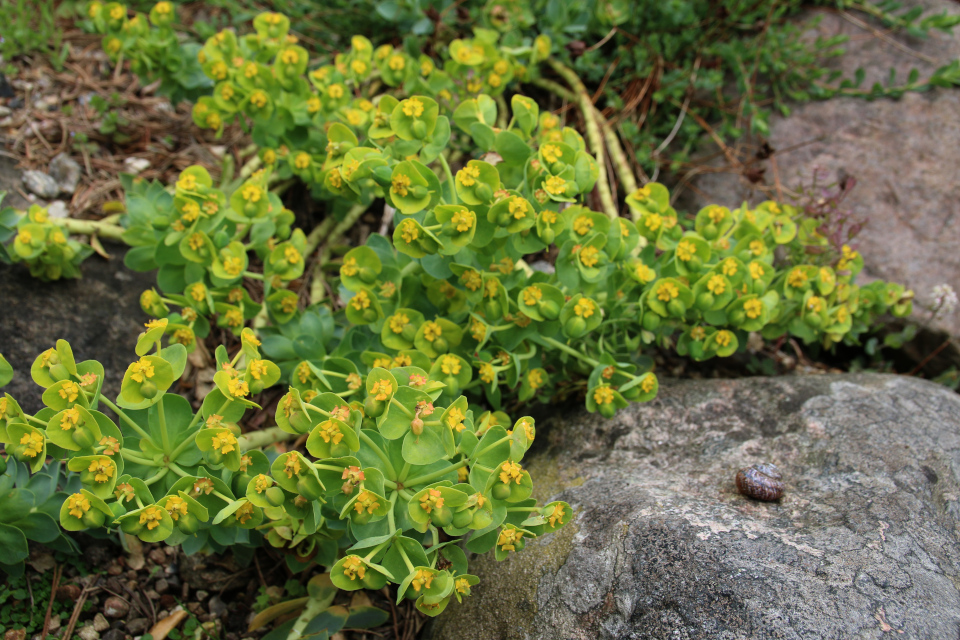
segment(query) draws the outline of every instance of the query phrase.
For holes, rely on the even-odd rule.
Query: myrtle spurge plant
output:
[[[187,168],[170,191],[157,184],[127,182],[129,214],[123,239],[137,247],[127,255],[127,265],[144,270],[158,268],[158,289],[145,292],[140,300],[147,313],[167,320],[168,339],[192,349],[214,323],[237,334],[252,321],[287,382],[301,393],[361,394],[366,377],[375,368],[415,367],[451,401],[463,392],[499,411],[506,398],[527,402],[583,392],[588,409],[608,416],[628,402],[653,399],[659,384],[640,348],[671,348],[698,361],[735,354],[752,331],[772,340],[792,335],[810,344],[856,343],[882,313],[909,314],[913,292],[879,281],[861,288],[853,282],[863,263],[857,251],[824,236],[817,222],[790,206],[767,202],[753,209],[709,206],[689,217],[675,212],[665,187],[654,182],[631,190],[625,200],[632,217],[621,218],[606,188],[603,155],[591,156],[583,137],[525,95],[513,94],[508,108],[503,93],[510,78],[527,77],[551,49],[546,38],[512,50],[498,47],[496,33],[479,30],[474,39],[451,41],[443,65],[355,37],[333,64],[312,68],[308,55],[289,34],[286,17],[269,12],[254,19],[254,33],[240,37],[226,30],[209,39],[198,55],[205,73],[218,82],[212,95],[199,99],[193,111],[198,126],[219,129],[231,117],[252,125],[260,156],[238,180],[217,187],[202,167]],[[344,308],[333,312],[318,304],[304,312],[289,284],[304,276],[319,281],[323,271],[304,272],[317,241],[292,228],[293,216],[269,188],[278,177],[300,176],[323,198],[353,205],[354,216],[381,198],[398,212],[390,241],[378,235],[343,256],[337,286]],[[125,10],[115,3],[91,8],[117,19],[100,21],[132,52],[151,32],[131,31]],[[553,256],[554,274],[531,269],[535,256]],[[593,211],[580,203],[597,186],[604,212]],[[263,280],[263,298],[252,299],[245,278]],[[587,122],[591,142],[601,134]]]
[[[398,585],[398,599],[412,599],[425,614],[438,615],[454,598],[460,601],[479,580],[468,572],[466,556],[457,543],[468,537],[467,549],[480,553],[493,550],[499,560],[522,550],[527,540],[556,530],[571,519],[570,505],[558,501],[539,507],[531,497],[532,479],[521,463],[536,434],[534,419],[525,416],[511,425],[475,415],[465,397],[448,398],[443,386],[415,367],[373,368],[357,388],[348,384],[343,392],[302,393],[293,387],[278,403],[275,428],[242,435],[238,425],[257,393],[279,381],[280,369],[260,353],[260,342],[250,329],[243,329],[235,356],[217,348],[216,388],[207,394],[197,414],[183,397],[169,391],[185,369],[187,350],[181,343],[161,347],[168,319],[149,321],[136,346],[137,359],[124,372],[119,396],[113,401],[101,393],[105,370],[97,361],[76,362],[69,344],[62,340],[36,358],[30,373],[41,388],[44,409],[29,416],[9,393],[0,399],[0,440],[4,443],[11,471],[0,482],[29,484],[33,472],[49,490],[37,497],[44,499],[56,488],[59,464],[67,471],[54,511],[64,531],[118,530],[149,542],[165,542],[191,551],[267,543],[289,552],[294,568],[311,559],[329,567],[329,580],[338,590],[379,589],[389,582]],[[6,540],[22,529],[50,542],[60,531],[22,525],[17,511],[0,515],[0,531]],[[304,435],[306,449],[263,450],[268,444]],[[47,459],[52,460],[52,473],[41,473]],[[5,360],[0,374],[8,379]]]
[[[55,221],[50,219],[45,209],[37,205],[31,205],[28,211],[22,214],[9,207],[0,210],[0,244],[12,240],[7,246],[0,245],[0,262],[24,262],[29,268],[31,275],[44,280],[56,280],[62,277],[72,278],[79,277],[79,264],[93,253],[93,249],[87,244],[83,244],[70,237],[70,232]],[[6,192],[0,192],[1,203]]]

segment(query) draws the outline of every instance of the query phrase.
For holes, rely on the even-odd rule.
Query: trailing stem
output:
[[[634,173],[616,133],[607,120],[590,100],[591,110],[593,117],[599,126],[615,169],[627,193],[633,193],[638,187]],[[550,80],[541,78],[534,81],[535,85],[539,86],[571,102],[579,102],[576,95],[559,84]],[[586,90],[574,73],[575,78],[585,94]]]
[[[243,451],[264,447],[278,442],[290,440],[299,436],[282,430],[278,427],[270,428],[251,432],[244,434],[238,438],[239,444],[239,448]]]
[[[50,220],[72,234],[96,236],[105,239],[120,241],[125,230],[123,227],[106,221],[83,220],[70,218],[57,218]]]
[[[572,70],[555,60],[549,58],[548,63],[561,75],[574,90],[575,96],[583,115],[587,136],[595,156],[599,171],[599,176],[596,184],[603,209],[608,216],[615,219],[619,216],[618,209],[613,199],[609,181],[607,177],[604,144],[601,134],[595,107],[584,85]]]

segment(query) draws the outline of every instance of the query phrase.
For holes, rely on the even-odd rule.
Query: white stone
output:
[[[47,213],[50,218],[66,218],[70,216],[65,201],[57,200],[50,203],[47,208]]]
[[[124,160],[124,169],[129,173],[136,175],[149,168],[151,164],[150,161],[143,158],[133,157],[129,157]]]

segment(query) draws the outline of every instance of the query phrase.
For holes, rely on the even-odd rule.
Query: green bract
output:
[[[519,420],[511,433],[487,420],[476,421],[469,401],[458,391],[470,382],[470,365],[457,355],[442,356],[437,373],[388,361],[361,377],[356,361],[315,353],[318,365],[306,360],[305,379],[331,390],[301,392],[292,386],[276,407],[277,427],[244,434],[238,425],[253,395],[280,380],[280,367],[262,357],[259,339],[247,328],[240,333],[241,348],[230,360],[222,346],[216,350],[215,385],[196,414],[185,399],[168,391],[184,369],[186,350],[181,344],[160,348],[168,323],[152,320],[138,339],[139,358],[128,367],[116,404],[99,393],[102,368],[96,363],[74,361],[70,345],[62,341],[38,357],[32,375],[44,390],[45,408],[34,417],[24,413],[9,395],[0,400],[0,437],[8,456],[0,480],[5,510],[0,516],[0,535],[10,549],[13,564],[26,557],[26,537],[49,543],[60,537],[52,512],[66,531],[117,529],[146,541],[181,545],[188,553],[267,543],[287,550],[291,570],[305,567],[298,558],[312,558],[330,569],[330,579],[309,596],[329,605],[336,589],[382,588],[388,581],[399,585],[399,599],[410,598],[427,613],[438,613],[456,592],[459,601],[478,581],[468,574],[465,554],[448,546],[475,531],[506,532],[497,546],[497,558],[521,551],[512,532],[516,513],[539,518],[542,509],[528,500],[533,482],[520,463],[536,432],[531,417]],[[351,254],[376,275],[386,268],[367,247]],[[306,433],[305,451],[260,450]],[[56,503],[25,520],[36,500]],[[95,407],[104,406],[120,419],[116,423]],[[7,490],[14,482],[37,490]],[[52,457],[49,476],[41,470],[47,457]],[[285,350],[277,334],[272,350]],[[68,493],[52,494],[59,484]]]

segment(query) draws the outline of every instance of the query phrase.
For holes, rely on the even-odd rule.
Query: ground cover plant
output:
[[[756,207],[711,205],[689,216],[674,210],[667,187],[650,180],[639,186],[616,134],[597,111],[576,72],[554,56],[552,39],[542,36],[516,44],[492,30],[477,29],[435,57],[358,37],[329,64],[315,65],[280,13],[259,14],[247,36],[223,30],[195,49],[196,66],[174,57],[173,5],[161,1],[146,15],[131,14],[120,3],[92,4],[88,13],[116,62],[132,58],[141,73],[196,91],[195,125],[218,132],[233,118],[247,128],[258,149],[254,160],[217,182],[200,166],[188,167],[171,186],[125,177],[126,213],[119,223],[50,218],[42,207],[0,211],[1,257],[24,263],[40,278],[72,277],[91,248],[69,237],[73,233],[121,239],[132,246],[125,259],[130,268],[157,272],[157,287],[144,292],[140,304],[151,317],[115,402],[99,392],[106,372],[95,362],[77,363],[63,340],[38,357],[31,372],[47,407],[31,417],[7,394],[0,405],[0,435],[9,457],[5,483],[19,492],[0,529],[18,559],[29,539],[70,545],[61,532],[107,528],[183,547],[185,551],[244,549],[264,543],[288,550],[291,569],[315,562],[331,569],[310,583],[299,616],[280,629],[293,638],[346,624],[353,614],[330,608],[337,590],[394,586],[432,616],[476,585],[460,546],[505,557],[570,520],[565,503],[534,504],[531,479],[520,463],[537,434],[533,418],[510,419],[505,410],[568,396],[585,398],[587,409],[609,416],[629,402],[655,398],[658,383],[648,351],[654,346],[700,362],[744,350],[749,335],[821,345],[857,344],[884,314],[909,315],[913,294],[894,283],[856,284],[864,262],[843,235],[796,206],[770,201]],[[232,339],[216,350],[215,386],[196,413],[173,389],[188,355],[216,326]],[[328,204],[328,219],[308,233],[298,228],[279,194],[295,178]],[[391,212],[394,230],[336,256],[328,248],[372,207]],[[276,428],[242,434],[239,425],[255,394],[281,381],[288,389],[275,410]],[[582,109],[586,138],[520,91],[521,79],[568,98]],[[270,444],[303,436],[305,448],[279,453]],[[627,186],[625,218],[611,187],[616,176]],[[186,69],[207,79],[187,88],[177,74]],[[323,243],[320,261],[309,261]]]
[[[422,51],[444,51],[454,39],[469,37],[476,26],[498,32],[505,46],[518,49],[541,35],[552,42],[552,56],[574,71],[588,88],[592,102],[621,137],[630,163],[638,174],[656,176],[663,170],[682,175],[697,165],[690,158],[710,135],[730,142],[750,133],[765,136],[772,113],[789,114],[792,104],[844,95],[871,99],[958,84],[960,68],[956,60],[922,76],[917,70],[900,79],[893,72],[886,83],[864,87],[862,70],[846,79],[830,63],[844,54],[845,36],[811,37],[806,33],[813,25],[796,20],[804,9],[836,14],[858,27],[887,38],[867,22],[876,21],[884,30],[924,39],[932,30],[951,31],[959,18],[946,12],[932,13],[894,1],[826,0],[766,0],[758,2],[679,0],[673,2],[602,0],[573,3],[550,0],[513,0],[501,2],[396,2],[392,0],[315,4],[293,0],[273,3],[274,9],[290,16],[293,29],[329,56],[348,47],[344,33],[374,37],[385,32],[404,34],[402,48],[416,57]],[[165,54],[170,73],[162,72],[164,63],[149,63],[136,70],[146,77],[161,77],[174,101],[213,87],[191,61],[202,40],[191,40],[180,55]],[[193,33],[211,35],[217,25],[228,26],[257,13],[253,3],[230,0],[223,15],[192,22]],[[556,85],[538,81],[539,88],[552,93]]]

